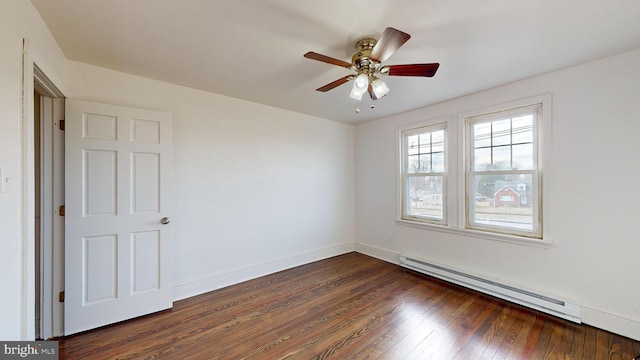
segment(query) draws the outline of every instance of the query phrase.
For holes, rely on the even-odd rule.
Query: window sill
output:
[[[430,224],[401,219],[397,219],[396,223],[400,225],[413,227],[428,230],[452,234],[468,237],[490,240],[515,244],[520,245],[537,247],[542,248],[549,248],[553,245],[552,241],[543,239],[536,239],[519,236],[499,234],[486,232],[475,230],[455,228],[442,225]]]

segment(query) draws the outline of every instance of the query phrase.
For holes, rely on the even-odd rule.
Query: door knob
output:
[[[160,224],[165,224],[165,225],[170,223],[170,219],[167,217],[163,217],[160,222],[162,223]]]

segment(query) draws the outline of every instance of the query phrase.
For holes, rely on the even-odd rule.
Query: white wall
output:
[[[354,166],[355,130],[353,126],[308,116],[258,104],[134,76],[76,62],[69,62],[69,97],[93,101],[172,112],[174,121],[174,214],[171,223],[174,227],[174,297],[178,299],[300,264],[353,250],[355,221],[354,216]]]
[[[640,284],[638,280],[640,247],[637,224],[640,195],[640,168],[638,164],[640,124],[638,109],[640,97],[640,50],[551,73],[380,120],[358,125],[356,131],[356,249],[395,262],[398,254],[411,254],[469,272],[574,301],[582,306],[583,321],[640,340]],[[396,224],[396,163],[397,128],[409,124],[550,92],[553,98],[553,163],[551,185],[550,213],[545,214],[545,226],[549,226],[553,247],[542,248],[456,235]],[[387,243],[387,234],[393,234],[393,244]]]
[[[28,39],[29,45],[28,59],[37,63],[57,86],[64,91],[66,76],[66,59],[37,12],[29,1],[17,0],[2,0],[0,5],[0,167],[10,179],[6,193],[0,193],[0,264],[2,264],[2,296],[0,296],[0,339],[7,340],[32,339],[34,335],[34,283],[33,220],[34,208],[30,201],[33,197],[33,180],[29,177],[22,174],[32,173],[33,143],[33,124],[27,121],[23,130],[22,98],[22,38]],[[28,97],[33,95],[33,81],[28,81],[25,93]]]

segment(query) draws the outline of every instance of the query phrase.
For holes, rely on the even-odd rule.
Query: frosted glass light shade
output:
[[[381,80],[376,78],[371,84],[372,86],[373,94],[374,92],[376,98],[378,99],[386,95],[389,91],[389,89],[387,85]]]
[[[369,83],[368,75],[366,74],[361,74],[356,77],[356,78],[354,82],[354,85],[351,91],[350,96],[352,99],[359,101],[361,100],[363,95],[367,90]]]

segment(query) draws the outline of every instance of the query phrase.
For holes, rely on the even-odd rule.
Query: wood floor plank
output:
[[[448,341],[448,327],[473,301],[461,293],[452,292],[445,302],[439,304],[437,312],[431,314],[435,315],[424,319],[418,334],[423,333],[429,334],[421,338],[418,336],[414,339],[419,341],[404,358],[408,359],[428,359],[430,355],[429,352],[433,353],[443,351],[439,347]]]
[[[484,354],[486,358],[495,359],[505,359],[509,351],[509,345],[513,342],[522,326],[522,323],[513,315],[514,309],[510,306],[505,307],[500,315],[493,324],[493,330],[494,334],[491,342],[487,347]]]
[[[352,293],[336,297],[335,293],[331,293],[326,301],[316,307],[316,315],[321,315],[302,318],[303,323],[296,323],[288,324],[282,332],[288,334],[287,339],[280,339],[271,347],[293,346],[297,347],[299,352],[307,353],[311,352],[321,344],[325,346],[324,337],[329,335],[334,338],[344,336],[344,332],[358,326],[356,320],[360,320],[358,314],[361,309],[375,305],[377,301],[396,285],[388,273],[368,273],[374,281],[365,281],[362,285],[355,286]],[[322,327],[328,330],[327,332],[316,332],[312,330]],[[345,327],[345,317],[350,327]],[[263,352],[259,355],[265,356],[270,354]],[[372,286],[378,282],[378,286]]]
[[[429,319],[429,314],[438,311],[446,304],[450,297],[455,296],[454,292],[447,289],[435,288],[431,287],[429,290],[429,296],[420,303],[412,304],[403,309],[404,322],[395,328],[387,330],[386,338],[390,340],[386,341],[380,341],[362,350],[363,354],[368,355],[362,357],[374,359],[378,358],[397,359],[405,358],[411,350],[419,344],[423,339],[431,334],[435,329],[432,320]]]
[[[525,348],[527,341],[530,337],[534,324],[536,320],[536,316],[526,309],[517,305],[513,305],[515,309],[511,316],[516,316],[520,321],[522,325],[516,337],[510,347],[509,351],[506,356],[507,359],[519,359],[524,357],[522,353]]]
[[[588,326],[575,324],[451,284],[354,252],[289,269],[177,302],[173,309],[60,339],[60,359],[311,359],[539,359],[632,359],[640,350],[640,342]]]
[[[422,286],[421,282],[415,282],[415,286],[404,288],[396,295],[389,299],[393,302],[386,306],[389,309],[394,309],[394,312],[384,313],[384,322],[377,322],[385,326],[379,326],[371,327],[364,337],[360,335],[360,341],[351,343],[341,349],[340,353],[350,356],[355,359],[362,359],[371,358],[372,355],[377,354],[387,345],[392,345],[396,341],[403,336],[405,331],[411,326],[410,323],[413,319],[406,315],[417,307],[423,309],[428,307],[428,302],[432,297],[428,287]],[[373,314],[372,316],[379,320],[383,319],[379,314]]]
[[[467,342],[453,358],[456,359],[482,359],[489,358],[484,353],[491,342],[493,334],[491,330],[494,323],[501,313],[500,308],[493,303],[499,300],[493,299],[487,306],[483,313],[488,313],[486,317],[478,317],[481,322]]]

